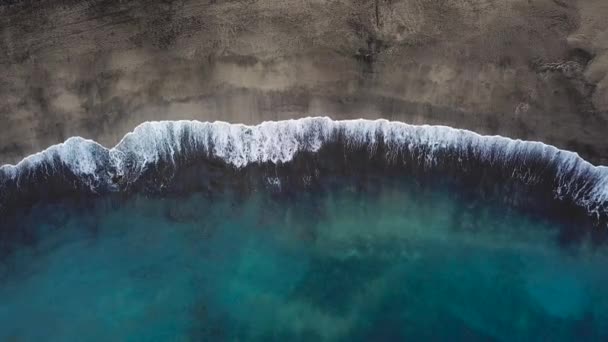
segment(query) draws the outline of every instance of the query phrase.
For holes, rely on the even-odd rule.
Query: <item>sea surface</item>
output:
[[[414,180],[384,176],[361,178],[337,176],[319,180],[322,186],[287,192],[279,180],[260,179],[260,185],[248,191],[231,190],[174,192],[170,194],[117,194],[39,201],[32,207],[18,209],[2,228],[15,232],[2,245],[5,251],[0,259],[0,341],[452,341],[608,341],[607,253],[604,247],[582,239],[569,244],[563,233],[576,228],[546,215],[538,215],[481,197],[464,195],[454,187],[422,185]]]

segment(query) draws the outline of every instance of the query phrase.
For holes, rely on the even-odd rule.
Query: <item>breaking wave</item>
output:
[[[311,178],[332,169],[328,164],[334,162],[363,165],[372,160],[376,163],[381,162],[393,169],[402,169],[404,175],[412,176],[431,173],[438,177],[452,177],[465,179],[473,186],[489,177],[493,180],[485,183],[513,184],[542,193],[544,197],[578,208],[602,225],[608,223],[608,167],[592,165],[574,153],[538,142],[515,140],[499,136],[483,136],[470,131],[441,126],[418,126],[384,120],[358,120],[336,121],[323,117],[261,123],[255,126],[220,122],[176,121],[144,122],[127,135],[114,147],[108,149],[93,141],[76,137],[27,157],[15,165],[0,166],[0,208],[5,210],[18,200],[34,200],[59,190],[98,193],[135,191],[142,188],[159,190],[179,177],[180,169],[197,162],[212,160],[237,173],[252,167],[274,167],[276,177],[269,182],[276,185],[281,183],[281,173],[275,170],[287,167],[300,157],[308,160],[298,170],[299,175],[309,183]],[[208,173],[201,172],[200,177],[214,177]]]

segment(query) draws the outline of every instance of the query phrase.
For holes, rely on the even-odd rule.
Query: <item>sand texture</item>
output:
[[[78,134],[112,147],[126,133],[145,120],[181,119],[216,120],[253,124],[266,120],[326,115],[336,119],[381,117],[413,124],[443,124],[485,133],[544,142],[577,152],[595,164],[608,164],[608,0],[325,0],[147,1],[32,1],[1,0],[0,5],[0,164],[17,162],[25,156]]]

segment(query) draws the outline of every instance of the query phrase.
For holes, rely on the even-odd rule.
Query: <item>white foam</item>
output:
[[[108,149],[91,140],[75,137],[25,158],[16,165],[4,165],[0,167],[0,175],[19,181],[20,177],[39,167],[57,167],[57,162],[75,174],[84,178],[94,187],[100,182],[109,182],[108,168],[120,176],[128,171],[136,176],[148,167],[160,161],[174,161],[177,156],[188,151],[202,151],[240,169],[251,163],[288,163],[299,152],[316,152],[326,143],[334,141],[339,134],[348,147],[367,147],[371,153],[375,153],[378,142],[384,142],[389,148],[386,158],[393,159],[404,150],[422,150],[420,164],[425,167],[432,167],[439,161],[438,153],[447,149],[465,159],[469,150],[481,161],[489,165],[510,165],[514,177],[530,183],[538,182],[545,175],[533,172],[525,163],[525,157],[530,155],[558,166],[558,173],[551,175],[557,179],[556,197],[571,197],[577,203],[597,215],[602,211],[608,211],[608,167],[594,166],[581,158],[575,153],[563,150],[538,142],[515,140],[499,136],[482,136],[473,132],[444,126],[418,126],[384,120],[355,120],[335,121],[325,117],[312,117],[293,120],[266,122],[253,126],[221,122],[175,121],[145,122],[126,135],[115,147]],[[580,187],[581,179],[589,182],[587,187]]]

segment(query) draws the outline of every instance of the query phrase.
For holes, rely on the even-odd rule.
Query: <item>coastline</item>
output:
[[[27,121],[20,119],[14,123],[9,119],[5,131],[14,129],[14,133],[0,136],[0,164],[13,164],[29,155],[64,141],[73,136],[78,136],[96,141],[105,146],[114,146],[134,127],[149,121],[176,121],[180,120],[221,121],[237,124],[255,125],[267,121],[276,121],[329,115],[333,120],[380,119],[403,122],[414,125],[442,125],[477,132],[483,135],[498,135],[517,139],[543,142],[565,150],[572,150],[593,163],[608,165],[608,141],[604,136],[606,123],[596,116],[580,116],[569,113],[537,113],[528,119],[497,113],[472,113],[443,106],[405,101],[393,97],[377,96],[366,94],[352,95],[311,95],[308,90],[270,92],[253,90],[239,89],[197,99],[193,103],[180,101],[146,105],[128,114],[124,113],[110,120],[105,116],[91,116],[85,112],[71,114],[52,126],[39,129],[37,121]]]
[[[608,112],[608,0],[85,0],[0,0],[0,322],[0,340],[63,340],[306,341],[495,340],[608,341]]]
[[[515,140],[498,136],[486,136],[445,126],[415,126],[383,119],[334,121],[326,117],[318,117],[264,123],[254,126],[221,122],[176,121],[148,122],[138,126],[110,150],[91,140],[75,137],[26,158],[16,165],[3,165],[0,169],[3,207],[10,206],[15,196],[33,200],[40,196],[52,196],[58,192],[102,194],[116,192],[147,192],[160,193],[191,184],[192,188],[208,186],[210,182],[229,183],[235,179],[249,186],[257,180],[275,177],[275,183],[287,182],[290,188],[304,188],[317,177],[324,175],[387,172],[395,176],[444,179],[454,180],[479,192],[490,191],[523,207],[535,201],[523,198],[528,195],[571,207],[574,213],[583,209],[588,217],[601,225],[608,224],[608,166],[594,166],[574,153],[541,143]],[[210,167],[221,171],[204,176]],[[47,186],[52,187],[51,195],[43,195]],[[343,160],[336,160],[336,155],[342,156]]]

